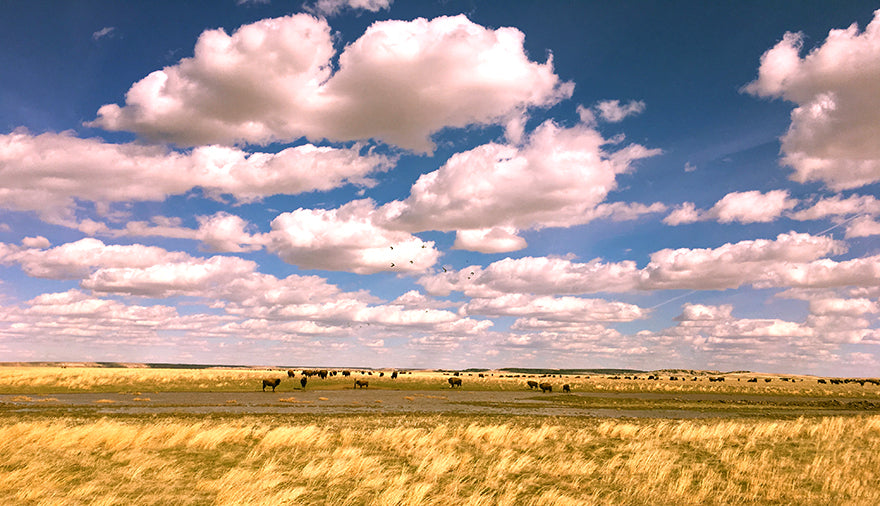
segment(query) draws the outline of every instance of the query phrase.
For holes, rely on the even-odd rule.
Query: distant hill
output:
[[[644,373],[649,371],[630,369],[553,369],[531,368],[503,368],[497,370],[508,372],[523,374],[551,374],[574,375],[599,374],[631,374]]]

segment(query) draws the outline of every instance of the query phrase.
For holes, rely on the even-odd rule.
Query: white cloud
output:
[[[782,98],[797,104],[791,115],[791,125],[782,139],[783,163],[795,169],[791,178],[798,182],[821,181],[834,190],[859,187],[880,180],[880,145],[875,140],[880,137],[880,91],[877,84],[880,80],[880,9],[863,33],[855,23],[846,29],[831,30],[823,44],[813,49],[804,58],[800,57],[804,38],[802,34],[786,33],[782,41],[762,55],[757,79],[744,87],[744,91],[760,97]]]
[[[879,222],[868,216],[863,216],[853,220],[847,224],[845,236],[846,238],[867,237],[880,235],[880,222]]]
[[[133,85],[126,95],[126,105],[107,104],[99,109],[97,118],[89,126],[134,132],[146,138],[186,145],[289,141],[304,137],[337,141],[376,139],[408,149],[427,152],[434,149],[429,136],[446,127],[503,123],[532,107],[547,107],[571,95],[573,84],[559,82],[550,60],[542,64],[530,61],[523,48],[524,34],[513,28],[486,29],[463,16],[377,22],[339,55],[337,73],[330,75],[334,49],[329,25],[323,20],[300,14],[243,25],[230,36],[220,29],[204,31],[196,44],[194,57],[153,73]]]
[[[47,248],[51,245],[50,241],[46,238],[42,236],[38,236],[34,237],[25,237],[22,241],[22,246],[27,248],[31,248],[42,249]]]
[[[161,201],[170,195],[180,195],[198,187],[210,197],[219,199],[228,194],[242,202],[252,202],[267,196],[329,190],[350,183],[368,186],[373,185],[368,175],[387,169],[391,162],[385,157],[373,154],[362,156],[357,147],[340,149],[307,145],[285,149],[277,153],[247,153],[238,149],[216,146],[203,146],[186,153],[170,151],[160,147],[137,144],[110,144],[97,139],[78,139],[69,133],[32,135],[21,129],[0,137],[0,163],[4,168],[0,178],[0,201],[6,209],[38,212],[47,221],[69,224],[75,222],[73,215],[76,200],[89,201],[104,205],[116,202]]]
[[[874,286],[880,283],[880,264],[873,257],[840,263],[822,257],[845,252],[844,244],[831,238],[791,232],[778,235],[775,240],[761,239],[729,243],[713,249],[663,249],[652,254],[649,263],[641,270],[631,261],[605,263],[600,258],[581,264],[564,258],[530,257],[497,261],[484,268],[477,266],[422,277],[417,281],[429,294],[441,296],[457,291],[470,297],[483,298],[499,297],[504,294],[569,295],[604,292],[621,292],[637,290],[684,289],[717,290],[737,288],[746,285],[761,287],[811,286],[815,282],[819,286]]]
[[[765,278],[753,284],[757,287],[831,288],[856,287],[880,287],[880,256],[875,255],[846,261],[837,262],[830,259],[821,259],[801,264],[792,264],[782,268],[767,272]]]
[[[517,259],[507,258],[493,263],[486,267],[472,266],[460,270],[421,277],[418,282],[429,294],[443,296],[453,291],[459,291],[470,297],[483,298],[497,297],[509,293],[521,294],[554,295],[628,291],[636,287],[638,280],[638,270],[634,262],[605,263],[598,259],[585,263],[576,263],[564,258],[534,257],[524,257]]]
[[[406,232],[381,227],[382,219],[371,200],[352,201],[334,210],[302,209],[282,214],[273,219],[268,248],[287,262],[304,268],[346,271],[365,274],[383,271],[412,272],[424,271],[436,262],[440,254],[431,241],[426,242]]]
[[[627,117],[640,114],[645,110],[645,103],[642,101],[631,101],[623,105],[617,100],[607,100],[598,102],[594,107],[603,120],[614,123],[620,122]]]
[[[489,229],[469,230],[458,230],[453,248],[480,252],[483,253],[498,253],[515,251],[527,247],[527,242],[521,237],[516,235],[517,230],[511,227],[494,227]]]
[[[690,289],[715,290],[737,288],[746,284],[763,284],[769,280],[787,276],[792,271],[809,262],[830,254],[839,254],[845,251],[843,243],[824,236],[814,236],[792,232],[778,235],[775,240],[759,239],[729,243],[713,249],[663,249],[652,254],[650,262],[640,273],[640,287],[644,289]],[[787,286],[784,282],[773,286]]]
[[[97,31],[92,34],[92,39],[96,41],[103,38],[108,37],[112,37],[116,30],[116,27],[104,27]]]
[[[658,154],[660,150],[649,150],[635,144],[611,154],[601,148],[607,143],[598,132],[584,125],[562,128],[548,121],[532,132],[521,146],[488,144],[453,155],[440,169],[421,176],[412,187],[409,198],[383,206],[387,219],[393,226],[412,231],[431,230],[464,230],[457,243],[460,248],[482,248],[472,240],[482,234],[488,239],[493,239],[481,230],[488,230],[497,240],[481,247],[494,251],[505,251],[500,246],[518,249],[524,245],[513,236],[513,231],[546,227],[567,227],[587,222],[599,216],[631,217],[648,212],[657,212],[662,204],[650,206],[615,203],[598,208],[609,192],[616,188],[616,175],[631,170],[633,160]]]
[[[785,347],[799,349],[801,353],[816,355],[818,350],[831,349],[839,343],[858,343],[871,338],[870,321],[862,316],[880,311],[876,303],[865,299],[820,298],[810,301],[810,313],[804,322],[795,322],[778,319],[744,319],[733,316],[731,305],[716,306],[693,304],[685,304],[681,315],[675,318],[679,323],[677,327],[661,332],[679,337],[687,336],[692,341],[699,335],[706,339],[703,345],[707,351],[716,352],[732,344],[744,353],[771,353],[774,348]]]
[[[189,256],[184,253],[167,251],[161,248],[139,245],[107,245],[96,239],[88,238],[65,244],[49,249],[42,249],[38,247],[21,247],[0,243],[0,263],[18,263],[28,276],[57,279],[80,279],[96,268],[109,267],[145,267],[166,262],[181,261]]]
[[[311,8],[309,9],[320,15],[327,16],[333,16],[347,9],[358,10],[366,10],[372,12],[377,12],[384,9],[389,9],[394,0],[317,0]]]
[[[697,222],[702,220],[706,214],[706,211],[698,211],[696,208],[694,203],[686,202],[676,208],[662,220],[665,224],[673,226]]]
[[[744,224],[773,221],[778,218],[786,211],[795,207],[798,201],[790,198],[787,190],[773,190],[766,193],[757,191],[733,192],[726,195],[708,210],[697,210],[693,203],[686,202],[676,209],[662,221],[669,225],[676,225],[701,221],[716,220],[721,223],[739,222]]]
[[[622,322],[645,318],[649,312],[635,305],[598,299],[589,299],[574,297],[535,296],[520,294],[506,294],[498,297],[473,299],[462,307],[463,313],[469,315],[500,316],[515,316],[534,319],[532,321],[577,323],[590,322]]]
[[[829,197],[824,197],[818,200],[809,207],[791,214],[791,218],[798,220],[815,220],[828,217],[852,215],[857,214],[876,215],[880,215],[880,201],[873,196],[869,195],[851,195],[845,199],[840,194]]]

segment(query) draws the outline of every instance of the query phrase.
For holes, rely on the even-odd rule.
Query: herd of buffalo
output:
[[[300,386],[305,390],[309,377],[316,376],[322,379],[338,375],[349,378],[353,373],[348,370],[338,371],[321,369],[323,370],[301,370]],[[858,383],[863,386],[867,383],[880,386],[880,380],[871,378],[872,379],[817,379],[818,384],[839,384]],[[553,385],[548,382],[540,382],[529,379],[526,384],[530,390],[540,389],[544,393],[553,391]],[[274,392],[281,382],[280,378],[262,379],[262,391],[269,387]],[[462,387],[462,381],[457,371],[447,380],[451,388]],[[355,379],[353,388],[369,388],[369,382],[365,379]],[[632,380],[640,380],[638,376],[612,376],[607,379],[617,380],[621,379]],[[725,378],[721,376],[708,377],[708,382],[724,382]],[[403,372],[393,371],[390,375],[390,379],[396,379],[399,374],[413,374],[409,372]],[[562,393],[570,393],[572,388],[570,384],[562,384]],[[669,376],[669,381],[686,381],[689,379],[683,377]],[[786,382],[804,381],[803,379],[797,380],[793,378],[780,377],[779,380]],[[648,375],[646,380],[661,380],[660,375]],[[295,378],[297,374],[294,370],[287,370],[288,378]],[[357,371],[362,375],[373,375],[374,371]],[[758,378],[753,378],[746,379],[746,382],[753,383],[758,382]],[[385,377],[385,372],[377,372],[378,377]],[[773,378],[764,378],[764,382],[771,382]],[[698,377],[693,377],[690,381],[698,381]],[[483,378],[484,374],[480,373],[478,377]],[[518,375],[505,377],[520,377]],[[542,375],[544,377],[553,375]]]

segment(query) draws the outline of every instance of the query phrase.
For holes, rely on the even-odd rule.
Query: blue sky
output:
[[[321,0],[317,2],[11,2],[0,22],[0,301],[0,361],[74,360],[444,368],[487,367],[575,367],[682,368],[873,376],[880,370],[880,146],[880,15],[872,2],[414,2]]]

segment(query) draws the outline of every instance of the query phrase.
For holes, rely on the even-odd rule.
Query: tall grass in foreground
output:
[[[655,420],[446,418],[433,416],[320,418],[307,421],[291,417],[283,420],[247,416],[212,420],[173,418],[0,420],[0,503],[5,504],[414,504],[549,504],[880,504],[880,416],[811,418],[777,421],[740,419],[697,421]]]

